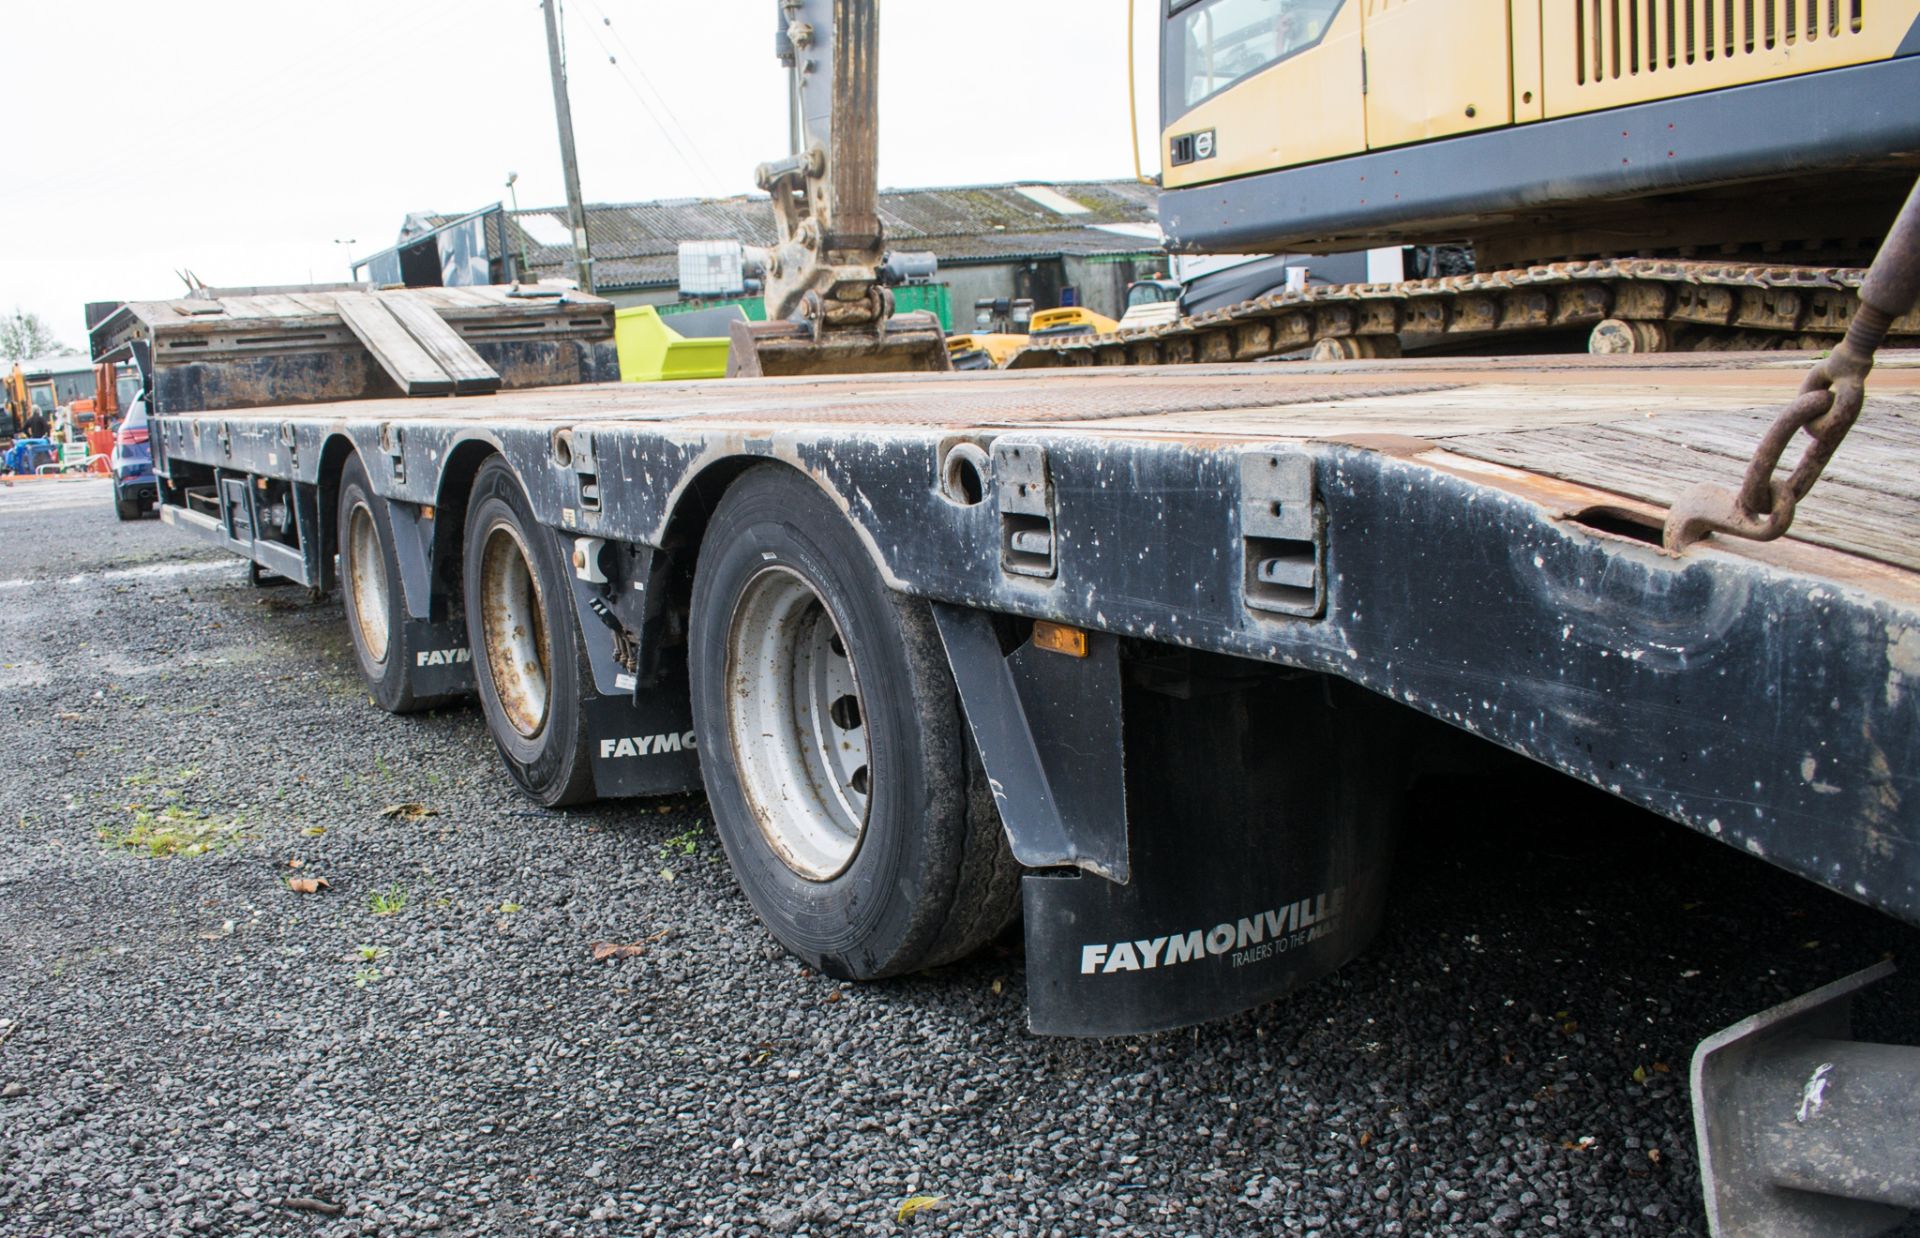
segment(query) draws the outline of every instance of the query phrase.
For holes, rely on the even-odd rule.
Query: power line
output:
[[[625,63],[631,66],[642,82],[657,100],[672,126],[691,146],[712,183],[724,185],[725,181],[715,170],[707,159],[699,143],[693,140],[673,110],[666,94],[655,85],[645,71],[641,59],[625,41],[620,27],[616,26],[596,0],[585,0],[598,15],[626,57]]]
[[[718,182],[709,169],[704,173],[693,165],[692,161],[630,76],[618,58],[590,22],[588,28],[591,35],[607,56],[608,61],[675,153],[691,176],[707,184],[710,191],[717,190]]]

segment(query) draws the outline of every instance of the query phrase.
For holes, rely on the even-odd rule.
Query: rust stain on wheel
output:
[[[388,657],[391,635],[389,624],[390,587],[376,523],[367,502],[357,501],[350,510],[345,558],[348,588],[354,625],[369,658],[377,665],[384,665]]]
[[[543,598],[528,548],[518,530],[504,520],[492,523],[483,534],[480,589],[482,636],[488,672],[504,716],[517,733],[530,739],[539,735],[546,724],[550,701],[552,656],[545,624]]]

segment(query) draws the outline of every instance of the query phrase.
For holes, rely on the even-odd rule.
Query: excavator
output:
[[[1008,363],[1016,367],[1244,360],[1311,351],[1322,357],[1391,357],[1406,351],[1585,350],[1607,352],[1833,347],[1851,321],[1866,263],[1897,212],[1920,160],[1920,0],[1164,0],[1161,46],[1161,226],[1175,254],[1335,253],[1373,247],[1447,247],[1470,257],[1466,274],[1277,291],[1143,330],[1036,341]],[[1892,324],[1895,343],[1920,335],[1912,314]]]
[[[1037,335],[1003,364],[1011,368],[1233,361],[1303,354],[1325,359],[1500,351],[1646,352],[1834,347],[1856,312],[1865,267],[1920,165],[1920,0],[1161,0],[1162,230],[1175,254],[1335,253],[1370,248],[1424,255],[1414,269],[1464,272],[1370,283],[1281,287],[1237,304],[1103,332]],[[875,197],[877,6],[869,0],[778,0],[777,50],[790,75],[791,153],[758,169],[758,184],[773,197],[779,237],[768,262],[768,324],[735,324],[729,375],[948,369],[948,353],[930,316],[896,315],[877,273],[886,252]],[[1893,322],[1890,343],[1920,343],[1920,316]]]
[[[0,374],[0,440],[5,440],[8,446],[14,437],[22,432],[27,417],[31,411],[31,404],[24,375],[19,363],[14,362],[9,373]]]

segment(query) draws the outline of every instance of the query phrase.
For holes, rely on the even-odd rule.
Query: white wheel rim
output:
[[[539,584],[531,566],[531,556],[517,529],[504,521],[495,521],[483,534],[480,579],[481,624],[485,658],[495,696],[509,724],[522,736],[531,739],[540,733],[547,718],[550,692],[551,656]]]
[[[872,778],[864,704],[855,670],[836,621],[813,586],[791,568],[764,567],[746,585],[735,608],[727,646],[728,723],[736,767],[748,805],[771,849],[795,873],[810,881],[828,881],[846,870],[857,854],[867,823]]]
[[[370,508],[364,501],[356,501],[349,514],[347,546],[347,573],[354,623],[369,658],[377,665],[387,661],[390,639],[389,616],[389,584],[377,526]]]

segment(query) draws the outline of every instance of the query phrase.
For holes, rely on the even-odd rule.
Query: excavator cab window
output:
[[[1168,54],[1169,118],[1185,111],[1236,82],[1318,43],[1343,0],[1195,0],[1174,12],[1165,44]]]

